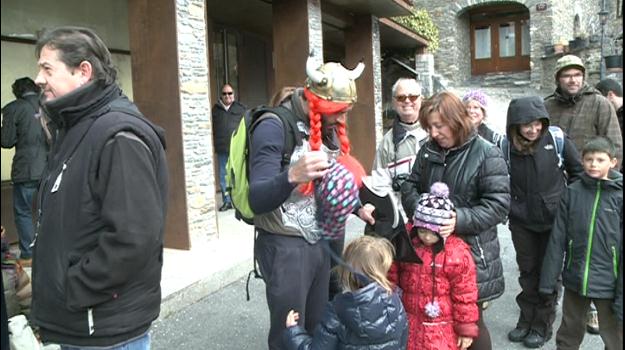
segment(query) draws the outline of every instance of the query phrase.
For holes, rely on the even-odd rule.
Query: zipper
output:
[[[95,330],[93,318],[93,308],[88,308],[87,313],[88,322],[89,332],[90,337],[94,332]]]
[[[615,246],[611,246],[613,262],[613,271],[615,279],[619,278],[618,277],[618,257]]]
[[[481,246],[479,236],[477,236],[476,239],[476,243],[479,250],[480,256],[480,260],[481,260],[484,267],[488,267],[485,257],[484,252]]]
[[[601,181],[597,181],[597,189],[594,201],[593,206],[589,228],[586,253],[585,262],[582,285],[582,296],[587,296],[588,290],[588,284],[590,265],[590,261],[592,253],[592,247],[593,241],[596,222],[596,215],[598,210],[601,193]]]
[[[568,260],[566,266],[567,271],[570,267],[572,260],[572,249],[573,241],[571,238],[568,243]]]

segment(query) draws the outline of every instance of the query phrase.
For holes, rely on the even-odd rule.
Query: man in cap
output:
[[[617,157],[620,168],[622,157],[623,143],[617,117],[613,106],[599,91],[586,83],[585,78],[585,67],[581,59],[574,55],[567,55],[560,58],[556,63],[556,71],[555,76],[557,88],[553,94],[545,98],[545,106],[550,115],[552,124],[560,127],[574,142],[578,150],[582,149],[586,142],[595,136],[604,136],[610,139],[615,145],[617,149]]]
[[[250,206],[256,215],[254,221],[258,236],[255,246],[255,257],[266,285],[266,294],[271,323],[268,339],[269,349],[283,349],[281,338],[288,312],[293,309],[300,313],[299,324],[312,333],[321,317],[328,299],[330,272],[330,258],[323,246],[322,233],[317,224],[313,181],[322,177],[327,173],[332,159],[349,154],[350,147],[345,128],[346,116],[357,99],[355,83],[365,66],[361,63],[353,70],[348,70],[337,63],[327,63],[317,67],[309,57],[306,69],[308,77],[304,88],[298,88],[280,104],[291,112],[291,118],[295,118],[298,129],[304,136],[303,144],[295,146],[288,166],[282,167],[283,154],[290,151],[285,149],[284,134],[285,127],[277,116],[270,113],[260,116],[251,134],[250,157]]]
[[[556,125],[563,129],[579,150],[583,149],[584,145],[595,136],[604,136],[610,139],[616,147],[617,151],[618,169],[622,161],[622,153],[623,149],[622,136],[615,110],[611,103],[596,89],[586,83],[585,78],[585,66],[581,59],[574,55],[566,55],[557,60],[555,77],[557,87],[554,93],[545,98],[545,106],[550,116],[552,125]],[[587,327],[588,333],[599,334],[598,315],[592,303],[590,312],[589,310]]]

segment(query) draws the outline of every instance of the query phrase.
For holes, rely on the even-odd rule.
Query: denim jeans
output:
[[[30,181],[32,182],[15,183],[13,186],[13,202],[15,222],[19,239],[20,257],[22,259],[28,259],[32,257],[32,249],[30,246],[34,238],[34,230],[32,210],[34,195],[37,189],[38,181]]]
[[[227,190],[226,177],[226,163],[227,165],[229,155],[226,153],[218,153],[219,169],[220,191],[221,189],[222,201],[224,203],[230,203],[231,201]]]
[[[75,346],[61,345],[61,350],[150,350],[150,336],[148,332],[142,336],[133,339],[126,342],[109,347],[79,346]]]

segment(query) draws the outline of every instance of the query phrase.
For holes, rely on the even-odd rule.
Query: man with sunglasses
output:
[[[392,87],[392,101],[393,107],[397,114],[392,127],[384,136],[377,148],[376,155],[374,160],[371,181],[371,186],[375,192],[382,194],[389,193],[397,205],[403,219],[394,228],[403,228],[403,224],[407,218],[400,203],[399,192],[401,185],[410,173],[420,145],[427,137],[427,132],[421,128],[418,122],[419,112],[423,98],[421,94],[422,90],[419,82],[412,78],[399,78]],[[363,220],[372,225],[376,222],[373,214],[375,207],[371,204],[365,204],[359,211],[359,215]],[[378,232],[376,234],[387,235],[388,233]]]
[[[212,109],[213,133],[214,146],[218,157],[220,187],[222,198],[222,205],[218,211],[225,211],[233,208],[231,200],[226,187],[226,171],[225,169],[228,159],[231,135],[238,126],[243,115],[246,109],[244,105],[235,100],[234,88],[229,84],[225,84],[221,90],[221,95],[219,100]]]

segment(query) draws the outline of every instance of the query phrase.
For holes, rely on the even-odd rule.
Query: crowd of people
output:
[[[612,80],[601,81],[596,88],[587,83],[585,66],[579,57],[568,55],[558,60],[554,77],[558,88],[549,97],[527,96],[510,101],[505,132],[501,133],[485,124],[489,102],[485,92],[473,89],[461,97],[445,91],[426,98],[417,79],[401,78],[391,88],[396,120],[378,145],[370,177],[351,155],[347,118],[357,100],[356,83],[363,70],[362,64],[351,70],[334,61],[317,65],[309,58],[304,86],[280,89],[269,104],[286,110],[300,136],[293,150],[286,150],[284,121],[269,108],[254,123],[249,139],[249,203],[254,213],[255,239],[254,256],[265,284],[270,323],[268,349],[492,349],[491,335],[485,322],[488,305],[504,293],[505,283],[497,225],[508,222],[519,268],[518,320],[507,339],[537,349],[552,337],[558,298],[562,293],[562,321],[555,335],[557,349],[579,349],[589,319],[598,318],[598,331],[607,349],[622,349],[622,173],[622,87]],[[150,324],[158,317],[161,299],[160,283],[168,187],[164,131],[146,118],[120,90],[109,51],[93,30],[75,27],[62,27],[45,31],[36,44],[39,72],[34,82],[26,77],[13,84],[16,101],[3,108],[2,146],[17,148],[12,171],[22,265],[32,264],[32,307],[29,318],[43,341],[60,344],[62,349],[150,349]],[[233,208],[224,177],[230,137],[247,107],[236,101],[233,87],[226,83],[213,110],[215,148],[220,163],[221,212]],[[346,217],[355,214],[368,224],[366,234],[344,245]],[[33,201],[37,210],[34,228],[25,222]],[[393,206],[381,205],[384,196]],[[365,199],[366,190],[376,194]]]

